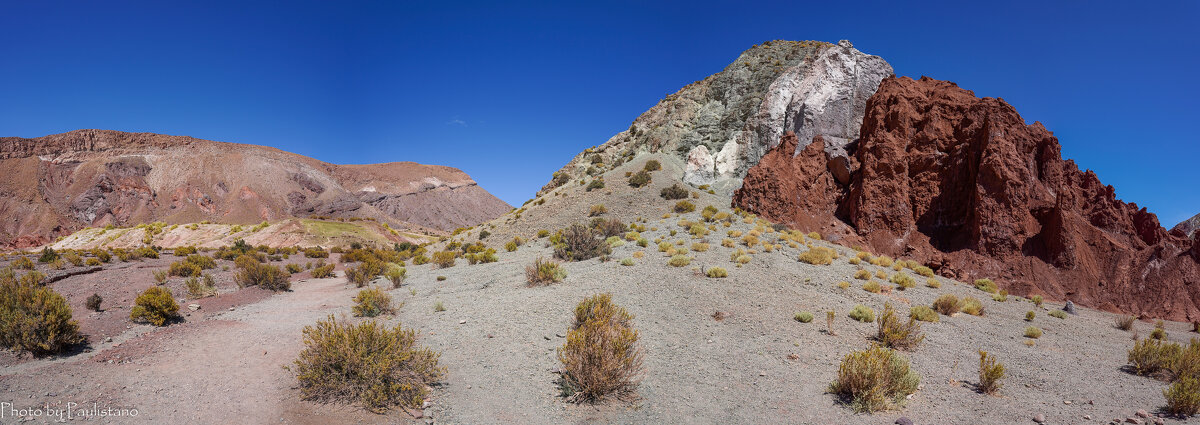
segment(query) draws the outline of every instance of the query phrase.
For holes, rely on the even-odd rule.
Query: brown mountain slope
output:
[[[184,223],[208,220],[226,223],[249,223],[293,217],[322,216],[376,218],[401,229],[418,230],[429,228],[445,230],[477,224],[510,210],[509,206],[480,187],[468,175],[454,168],[404,162],[367,165],[335,165],[268,147],[209,141],[187,137],[99,130],[82,130],[36,138],[0,138],[0,243],[5,248],[34,246],[86,226],[125,225],[153,221]]]
[[[828,159],[815,142],[797,156],[791,155],[797,140],[786,140],[750,171],[734,198],[734,205],[780,221],[825,231],[885,254],[919,258],[944,275],[959,278],[998,278],[1015,293],[1046,295],[1112,311],[1118,310],[1172,319],[1200,320],[1200,244],[1164,230],[1153,213],[1115,198],[1113,187],[1102,184],[1092,171],[1080,171],[1073,161],[1061,159],[1059,142],[1040,124],[1027,125],[1014,108],[998,98],[979,98],[951,83],[929,79],[887,78],[869,101],[851,166],[854,175],[848,184],[840,186],[826,169]]]

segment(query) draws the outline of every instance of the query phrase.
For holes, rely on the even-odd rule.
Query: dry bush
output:
[[[928,278],[926,284],[927,287],[937,289],[935,288],[940,288],[941,285],[939,281],[934,278]]]
[[[636,188],[642,187],[650,183],[652,179],[650,174],[645,171],[639,171],[631,176],[628,180],[629,186]]]
[[[932,306],[935,311],[947,316],[952,316],[960,311],[962,306],[961,301],[955,296],[951,294],[945,294],[938,297],[935,301]]]
[[[861,270],[856,271],[854,275],[855,280],[856,279],[863,280],[867,280],[871,278],[871,274],[868,270]]]
[[[1119,329],[1128,331],[1132,329],[1134,324],[1137,319],[1136,316],[1128,315],[1118,317],[1115,321],[1115,326]]]
[[[916,282],[914,278],[907,274],[902,272],[898,272],[890,278],[890,282],[896,284],[899,290],[904,290],[910,288],[916,287]]]
[[[1166,411],[1172,415],[1187,416],[1196,415],[1200,410],[1200,377],[1193,375],[1189,376],[1182,376],[1169,387],[1162,392],[1167,401]]]
[[[539,256],[533,264],[527,266],[525,271],[528,284],[531,286],[538,285],[547,285],[553,283],[561,282],[566,276],[566,271],[559,263]]]
[[[217,295],[217,290],[215,286],[215,279],[210,275],[205,274],[202,279],[194,277],[191,277],[185,280],[185,286],[187,289],[189,298],[198,299]]]
[[[675,200],[686,199],[690,192],[677,183],[661,190],[660,195],[663,199],[670,200]]]
[[[390,264],[387,269],[384,275],[392,284],[392,288],[399,288],[405,279],[406,277],[406,269],[395,264]]]
[[[562,232],[561,240],[554,245],[555,257],[568,261],[580,261],[611,253],[610,247],[604,242],[603,235],[592,228],[576,222]]]
[[[656,160],[650,160],[646,162],[642,170],[648,172],[656,171],[661,169],[661,163]]]
[[[589,217],[594,217],[602,215],[608,212],[607,208],[602,204],[598,204],[590,207],[588,214]]]
[[[312,278],[325,278],[332,277],[333,275],[334,264],[324,264],[319,262],[318,265],[313,268],[310,273]]]
[[[101,305],[103,301],[102,297],[96,293],[95,292],[85,300],[85,305],[87,309],[98,312],[101,311]]]
[[[934,273],[931,268],[924,266],[918,266],[913,268],[914,272],[921,276],[929,278],[934,276]]]
[[[961,306],[960,310],[965,313],[976,316],[982,316],[984,313],[984,307],[981,301],[973,297],[968,296],[961,299]]]
[[[434,252],[432,256],[432,262],[440,268],[446,268],[454,266],[457,255],[455,252],[445,251]]]
[[[639,333],[631,327],[633,316],[624,309],[612,303],[610,294],[604,293],[585,299],[575,308],[575,320],[567,335],[567,341],[558,351],[558,359],[563,364],[560,385],[563,394],[568,400],[576,402],[600,400],[611,394],[621,395],[632,391],[637,385],[642,369],[642,351],[638,344]]]
[[[1183,351],[1180,345],[1150,338],[1146,338],[1135,342],[1135,346],[1128,351],[1127,359],[1131,369],[1135,374],[1147,376],[1167,374]]]
[[[710,267],[705,271],[705,275],[710,278],[724,278],[728,276],[728,272],[724,268],[718,267]]]
[[[883,410],[902,405],[907,395],[916,392],[920,379],[909,367],[908,360],[898,352],[884,347],[877,346],[870,349],[851,353],[842,360],[839,368],[837,380],[830,385],[828,391],[838,396],[842,402],[861,412],[871,412]]]
[[[978,279],[974,281],[974,287],[979,290],[990,293],[996,293],[998,290],[997,286],[992,280],[988,279]]]
[[[182,261],[171,263],[168,269],[169,276],[190,277],[200,276],[203,272],[203,269],[199,266],[185,260]],[[156,280],[159,278],[156,274]],[[162,281],[166,281],[165,277]]]
[[[799,255],[799,261],[815,265],[827,265],[831,264],[836,252],[829,248],[823,247],[815,247]]]
[[[880,293],[882,289],[881,285],[877,281],[871,280],[865,283],[864,283],[862,287],[865,291],[873,293]]]
[[[673,255],[668,261],[668,265],[675,267],[682,267],[686,266],[690,264],[691,258],[685,255]]]
[[[940,315],[928,306],[921,306],[915,306],[910,309],[910,317],[919,321],[928,322],[940,322]]]
[[[875,320],[875,315],[872,309],[861,304],[857,304],[848,314],[848,316],[853,319],[860,322],[871,322]]]
[[[256,286],[274,291],[285,291],[290,289],[289,275],[277,266],[263,264],[255,261],[247,261],[239,265],[239,269],[234,275],[235,282],[241,287]]]
[[[390,295],[383,291],[376,288],[363,289],[355,296],[353,300],[355,304],[352,309],[355,316],[362,317],[374,317],[383,314],[389,314],[393,312],[392,299]]]
[[[876,340],[886,347],[908,351],[913,349],[921,343],[925,337],[921,331],[919,322],[911,316],[905,324],[896,314],[890,303],[885,303],[883,312],[877,318],[878,327],[876,336]]]
[[[165,326],[169,321],[177,319],[179,307],[169,290],[157,286],[149,288],[138,296],[135,301],[135,306],[131,309],[130,318],[133,322],[149,323],[155,326]]]
[[[16,279],[11,269],[0,269],[0,346],[17,351],[24,351],[39,355],[51,354],[60,352],[72,345],[83,342],[85,338],[79,334],[79,325],[72,317],[72,311],[65,298],[49,287],[41,285],[37,279]]]
[[[990,355],[985,351],[980,350],[979,382],[977,389],[984,394],[993,394],[999,390],[1003,384],[999,381],[1005,377],[1005,370],[1004,366],[996,361],[995,357]]]
[[[359,403],[373,412],[383,412],[395,405],[411,408],[420,408],[428,394],[427,387],[441,379],[446,373],[445,368],[438,365],[439,353],[416,345],[417,332],[397,326],[391,330],[371,319],[357,324],[338,322],[332,315],[325,319],[303,329],[305,347],[291,368],[299,381],[302,394],[305,399],[327,402]]]
[[[1036,339],[1042,337],[1043,331],[1036,327],[1030,326],[1025,329],[1024,334],[1026,338]]]
[[[693,212],[695,209],[695,205],[688,201],[678,201],[673,208],[673,211],[680,214]]]

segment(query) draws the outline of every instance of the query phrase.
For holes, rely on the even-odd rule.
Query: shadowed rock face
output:
[[[1181,234],[1190,238],[1196,239],[1196,230],[1200,228],[1200,213],[1178,224],[1172,228],[1172,232],[1175,233]]]
[[[1012,291],[1021,294],[1041,294],[1098,308],[1180,320],[1200,319],[1200,247],[1180,232],[1166,232],[1153,213],[1115,198],[1113,187],[1102,184],[1092,171],[1080,171],[1073,161],[1061,159],[1059,142],[1040,124],[1028,125],[1003,99],[979,98],[951,83],[929,79],[887,78],[867,103],[859,139],[848,165],[853,175],[844,187],[837,180],[832,156],[810,146],[794,157],[792,145],[799,142],[790,134],[747,175],[743,186],[735,195],[733,205],[808,229],[816,229],[863,244],[880,253],[917,258],[944,275],[960,279],[997,278]]]
[[[790,130],[800,135],[798,149],[803,149],[815,135],[823,135],[830,153],[845,155],[845,146],[857,138],[865,103],[883,79],[894,71],[881,57],[861,53],[846,40],[835,44],[820,42],[771,41],[749,48],[721,72],[689,85],[670,95],[637,118],[628,130],[615,135],[605,143],[578,155],[557,173],[567,178],[553,179],[539,194],[586,174],[591,167],[604,167],[592,162],[598,156],[603,164],[612,165],[644,152],[670,153],[685,162],[684,181],[694,186],[707,185],[726,196],[741,185],[742,176],[769,150],[777,144],[782,134]]]
[[[336,165],[266,147],[208,141],[186,137],[98,130],[82,130],[36,138],[0,138],[0,164],[6,177],[0,181],[0,248],[36,246],[85,226],[127,225],[153,221],[249,223],[310,215],[372,218],[392,224],[393,228],[419,230],[430,228],[445,230],[477,224],[503,214],[512,208],[481,188],[461,170],[406,162],[368,165]]]

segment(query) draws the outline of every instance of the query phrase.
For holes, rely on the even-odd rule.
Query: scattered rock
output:
[[[188,305],[189,310],[194,311],[201,309],[201,306],[198,304],[194,304],[194,303]]]
[[[1065,304],[1062,310],[1068,313],[1069,314],[1076,315],[1077,313],[1075,306],[1072,301],[1068,300]]]
[[[1125,422],[1136,425],[1138,424],[1142,424],[1143,422],[1142,420],[1135,417],[1129,417],[1127,418],[1126,418]]]
[[[1035,422],[1040,424],[1045,423],[1046,420],[1043,414],[1038,414],[1034,416],[1033,416],[1032,420]]]
[[[1072,403],[1072,401],[1068,400],[1064,400],[1063,403],[1065,405],[1071,405]]]
[[[1147,411],[1144,410],[1144,409],[1140,409],[1135,412],[1135,416],[1142,418],[1147,418],[1150,416]]]
[[[465,320],[460,320],[459,322],[460,326],[462,324],[466,324],[467,321]]]
[[[894,424],[899,425],[913,425],[913,423],[909,418],[905,417],[899,417],[894,423]]]

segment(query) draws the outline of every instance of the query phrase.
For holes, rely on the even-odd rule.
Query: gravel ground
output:
[[[1161,391],[1167,384],[1122,371],[1133,333],[1115,329],[1111,314],[1079,308],[1080,314],[1057,320],[1046,313],[1063,305],[1050,299],[1041,307],[1015,297],[1000,303],[970,286],[939,278],[941,289],[928,288],[919,276],[916,289],[875,294],[864,291],[846,247],[812,240],[844,254],[831,265],[817,266],[796,261],[804,246],[753,253],[751,262],[739,267],[729,259],[734,248],[720,246],[728,230],[750,232],[756,224],[737,221],[706,236],[710,250],[686,254],[694,259],[687,267],[671,267],[653,243],[644,249],[631,242],[615,247],[608,263],[596,259],[565,264],[566,281],[545,287],[527,287],[523,269],[536,258],[553,254],[545,239],[531,238],[537,229],[558,229],[585,219],[590,205],[605,203],[611,215],[627,222],[644,217],[647,240],[699,242],[678,226],[679,219],[699,220],[699,212],[660,218],[676,202],[662,200],[657,193],[680,175],[680,164],[666,160],[649,188],[633,189],[624,184],[623,171],[642,167],[645,156],[611,172],[605,189],[589,192],[573,181],[544,202],[457,236],[473,242],[482,228],[493,234],[484,240],[497,248],[517,234],[528,239],[516,252],[499,252],[499,262],[446,268],[410,265],[404,286],[388,291],[404,307],[383,321],[420,330],[421,343],[441,352],[448,374],[419,420],[400,410],[377,416],[355,407],[320,405],[300,400],[293,377],[283,369],[301,349],[301,329],[331,314],[348,314],[355,289],[341,278],[297,281],[289,293],[257,294],[225,288],[220,298],[239,297],[234,310],[206,306],[184,323],[161,329],[82,318],[84,328],[114,333],[112,342],[94,343],[90,351],[54,359],[29,359],[0,354],[0,400],[35,404],[65,399],[145,409],[139,421],[155,423],[574,423],[737,423],[890,424],[903,415],[918,424],[1028,424],[1036,414],[1053,424],[1103,423],[1132,416],[1139,408],[1154,413],[1165,404]],[[981,317],[962,314],[923,325],[926,341],[907,354],[923,385],[901,409],[873,414],[855,414],[825,391],[844,355],[870,346],[875,324],[851,321],[845,314],[858,303],[879,311],[889,301],[905,316],[910,306],[927,305],[944,293],[981,298],[987,312]],[[603,291],[633,314],[645,353],[645,369],[634,399],[570,405],[557,395],[555,350],[562,345],[576,302]],[[99,283],[121,300],[151,284],[149,270],[130,272],[129,266],[54,282],[81,317],[83,300]],[[979,349],[993,353],[1010,373],[997,396],[976,393]],[[1192,337],[1188,323],[1166,323],[1170,339],[1182,343]],[[1027,325],[1040,327],[1045,334],[1028,347],[1022,334]],[[716,265],[729,270],[727,279],[706,278],[701,271]],[[728,201],[700,193],[695,205],[728,205]],[[836,311],[835,336],[825,332],[824,311]],[[800,311],[812,312],[817,319],[805,325],[792,319]],[[1138,321],[1135,332],[1147,336],[1154,325]],[[618,263],[644,250],[632,267]],[[1032,324],[1023,321],[1027,310],[1036,312]],[[839,281],[852,282],[848,290],[836,287]],[[765,233],[761,238],[772,242],[778,233]],[[882,268],[865,264],[860,267],[872,272]],[[126,274],[144,280],[120,281]],[[439,300],[447,310],[435,312]]]

